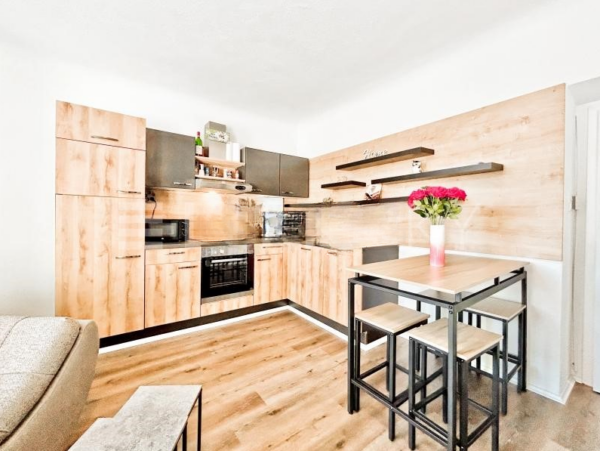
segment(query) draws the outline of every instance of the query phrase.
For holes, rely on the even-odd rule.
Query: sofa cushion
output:
[[[12,433],[41,398],[66,359],[78,336],[80,327],[77,322],[68,318],[35,318],[8,316],[0,316],[0,443]]]

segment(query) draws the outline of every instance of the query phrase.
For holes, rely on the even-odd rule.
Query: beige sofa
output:
[[[61,451],[66,449],[78,424],[81,412],[85,404],[94,374],[99,342],[97,326],[92,321],[78,321],[67,318],[43,318],[0,316],[0,451]]]

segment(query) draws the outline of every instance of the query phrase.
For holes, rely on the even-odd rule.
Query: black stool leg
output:
[[[394,334],[389,334],[388,337],[389,348],[388,363],[388,374],[389,396],[389,401],[393,404],[396,394],[395,385],[396,351],[396,338]],[[389,438],[392,442],[395,438],[395,413],[391,408],[389,411]]]
[[[468,448],[468,403],[469,405],[468,396],[468,374],[469,362],[459,361],[460,379],[459,383],[460,385],[460,451],[466,451]]]
[[[354,342],[354,357],[355,375],[355,379],[360,379],[361,358],[360,339],[362,322],[355,318]],[[354,411],[357,412],[360,410],[360,392],[361,390],[357,388],[355,391],[354,400]]]
[[[520,368],[518,371],[518,382],[517,386],[519,392],[525,391],[526,359],[526,343],[525,339],[526,329],[526,309],[521,312],[518,318],[518,327],[519,361]]]
[[[447,389],[448,391],[448,385],[447,381],[448,377],[448,369],[447,364],[448,362],[446,356],[443,359],[443,385],[444,391],[442,397],[442,414],[443,422],[447,424],[448,420],[447,416],[448,394]]]
[[[496,346],[493,351],[493,369],[492,392],[492,412],[494,416],[494,421],[492,424],[492,451],[499,451],[499,346]]]
[[[476,327],[481,329],[481,317],[480,315],[476,315],[476,321],[477,325]],[[476,360],[476,368],[479,370],[481,370],[481,357],[478,357]]]
[[[502,352],[502,414],[505,415],[507,414],[508,406],[508,354],[508,322],[503,321],[503,329]]]
[[[414,419],[415,389],[414,391],[415,386],[416,372],[415,366],[416,342],[411,338],[409,341],[409,369],[408,392],[409,409],[408,411],[410,419]],[[410,450],[415,450],[416,446],[416,430],[414,425],[409,424],[409,438],[408,438]]]
[[[420,345],[421,351],[420,356],[421,362],[421,372],[420,372],[422,382],[426,381],[427,375],[427,345]],[[427,395],[427,387],[426,389],[427,384],[423,383],[423,386],[421,390],[421,398],[422,402],[426,397]],[[422,412],[426,414],[426,405],[423,405]]]

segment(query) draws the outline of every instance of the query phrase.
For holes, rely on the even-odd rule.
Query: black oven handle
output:
[[[216,263],[236,262],[241,261],[247,261],[247,259],[246,257],[243,257],[239,258],[233,258],[215,259],[211,259],[209,263],[211,264]]]

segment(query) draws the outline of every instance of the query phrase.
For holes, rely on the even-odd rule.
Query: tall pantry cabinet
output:
[[[144,204],[146,129],[145,119],[115,113],[59,101],[57,105],[56,156],[56,315],[97,321],[101,338],[144,328]]]

